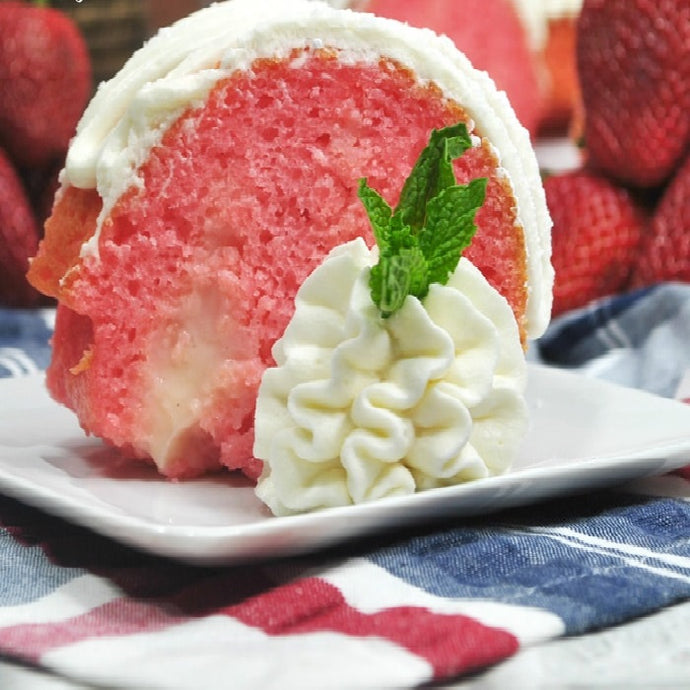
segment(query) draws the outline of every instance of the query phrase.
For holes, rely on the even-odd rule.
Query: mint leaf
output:
[[[386,252],[380,256],[378,264],[372,268],[370,283],[373,301],[376,303],[385,319],[400,308],[409,294],[414,294],[423,286],[428,285],[426,261],[418,247],[404,248],[398,253]]]
[[[478,178],[465,185],[456,185],[443,190],[427,204],[426,224],[419,235],[419,245],[427,261],[429,282],[444,284],[457,267],[462,252],[469,246],[476,231],[475,214],[484,201],[487,182],[486,178]]]
[[[370,286],[373,301],[379,308],[383,316],[387,317],[401,306],[408,294],[416,294],[428,284],[426,260],[419,247],[417,238],[413,235],[409,227],[403,225],[399,217],[392,216],[383,234],[383,242],[377,242],[379,249],[379,262],[371,269]]]
[[[359,185],[358,195],[364,206],[369,218],[377,244],[381,251],[388,242],[388,234],[392,213],[392,209],[384,199],[373,189],[368,185],[366,179],[361,179]]]
[[[372,299],[385,319],[401,307],[409,294],[424,299],[432,282],[444,284],[457,266],[462,252],[470,243],[476,231],[475,214],[484,201],[487,181],[483,177],[464,185],[457,185],[451,162],[472,146],[465,124],[460,124],[432,132],[429,143],[423,151],[404,185],[398,205],[393,211],[386,201],[364,179],[360,180],[358,193],[370,220],[379,250],[379,262],[371,269],[370,284]]]
[[[401,214],[404,222],[417,230],[424,226],[427,202],[443,189],[456,184],[452,164],[452,160],[461,156],[472,144],[464,122],[441,130],[433,130],[428,144],[422,152],[404,185],[396,211]]]

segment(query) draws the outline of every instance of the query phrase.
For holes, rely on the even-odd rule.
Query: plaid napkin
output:
[[[681,471],[660,480],[638,481],[633,490],[602,491],[477,518],[452,520],[440,527],[423,526],[306,556],[225,568],[196,567],[144,554],[0,496],[0,654],[87,685],[134,688],[398,688],[447,681],[486,667],[541,642],[565,635],[579,635],[625,622],[690,597],[690,473]],[[557,320],[533,350],[530,357],[555,366],[576,367],[585,373],[673,397],[687,383],[690,366],[690,286],[667,285],[614,299]],[[18,375],[46,366],[51,312],[0,312],[0,375]]]

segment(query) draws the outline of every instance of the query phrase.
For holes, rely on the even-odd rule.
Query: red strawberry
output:
[[[568,310],[583,306],[592,300],[616,293],[626,286],[644,224],[644,216],[629,192],[597,174],[584,170],[578,170],[548,177],[544,183],[547,202],[553,221],[553,260],[555,275],[553,316]]]
[[[63,155],[91,92],[91,73],[86,44],[75,24],[63,13],[55,9],[36,7],[18,2],[1,2],[0,8],[0,143],[19,167],[42,167]]]
[[[23,187],[17,174],[4,152],[0,148],[0,304],[8,306],[29,306],[37,300],[38,294],[28,283],[25,277],[28,267],[28,258],[36,254],[38,243],[38,229]]]
[[[679,281],[690,282],[690,154],[664,191],[652,218],[650,225],[640,244],[639,255],[632,279],[632,285],[637,287],[663,281]]]
[[[414,26],[431,28],[437,32],[448,35],[477,68],[487,71],[499,87],[506,92],[519,119],[531,133],[535,132],[540,114],[540,90],[536,63],[529,46],[527,35],[516,9],[510,0],[386,0],[361,0],[351,5],[382,16],[407,22]]]
[[[578,24],[577,53],[579,76],[585,112],[585,137],[591,164],[620,181],[633,186],[652,187],[664,182],[679,163],[690,142],[690,5],[687,0],[585,0]]]

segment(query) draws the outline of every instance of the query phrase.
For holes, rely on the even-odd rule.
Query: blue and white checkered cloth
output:
[[[434,681],[445,682],[520,653],[520,649],[565,635],[586,635],[600,628],[621,624],[690,597],[690,472],[683,471],[671,477],[672,495],[646,494],[639,482],[635,492],[601,491],[473,519],[451,519],[441,526],[420,526],[299,558],[224,568],[193,567],[136,551],[0,495],[0,654],[82,684],[132,688],[411,687]],[[665,285],[606,301],[556,320],[530,353],[532,359],[669,397],[677,396],[690,366],[690,286]],[[43,369],[48,362],[52,312],[0,311],[0,376],[17,376]]]
[[[665,397],[674,397],[685,375],[690,369],[690,286],[682,284],[663,284],[626,295],[601,301],[589,307],[564,316],[553,323],[532,354],[535,359],[556,366],[574,368],[585,374],[602,378],[621,385],[641,389]]]
[[[0,378],[15,377],[38,373],[46,368],[50,360],[50,339],[54,325],[55,313],[53,309],[48,308],[44,309],[28,310],[0,308]]]

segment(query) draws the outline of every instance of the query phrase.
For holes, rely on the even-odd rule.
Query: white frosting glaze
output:
[[[341,10],[310,0],[232,0],[211,5],[161,31],[134,54],[114,79],[100,86],[78,125],[77,133],[69,148],[62,184],[97,189],[104,202],[98,228],[124,190],[139,183],[136,170],[172,122],[190,105],[201,104],[217,80],[235,70],[248,68],[257,57],[289,55],[292,49],[324,45],[342,50],[341,59],[370,63],[385,55],[411,69],[421,82],[435,81],[445,95],[461,105],[500,154],[500,162],[516,193],[518,218],[525,229],[528,270],[527,336],[533,338],[541,335],[550,318],[553,276],[550,233],[551,223],[535,157],[527,134],[516,118],[503,92],[499,92],[487,74],[475,70],[449,39],[425,30],[360,12]],[[97,255],[98,231],[82,248],[82,255]]]
[[[515,318],[506,300],[490,286],[479,270],[463,257],[447,285],[433,284],[424,302],[409,296],[400,311],[383,320],[371,299],[367,280],[376,255],[359,239],[336,248],[303,284],[296,298],[296,313],[272,352],[278,365],[264,373],[257,400],[254,455],[264,461],[264,470],[255,491],[277,516],[357,503],[499,474],[508,468],[527,427],[524,393],[526,366]]]

